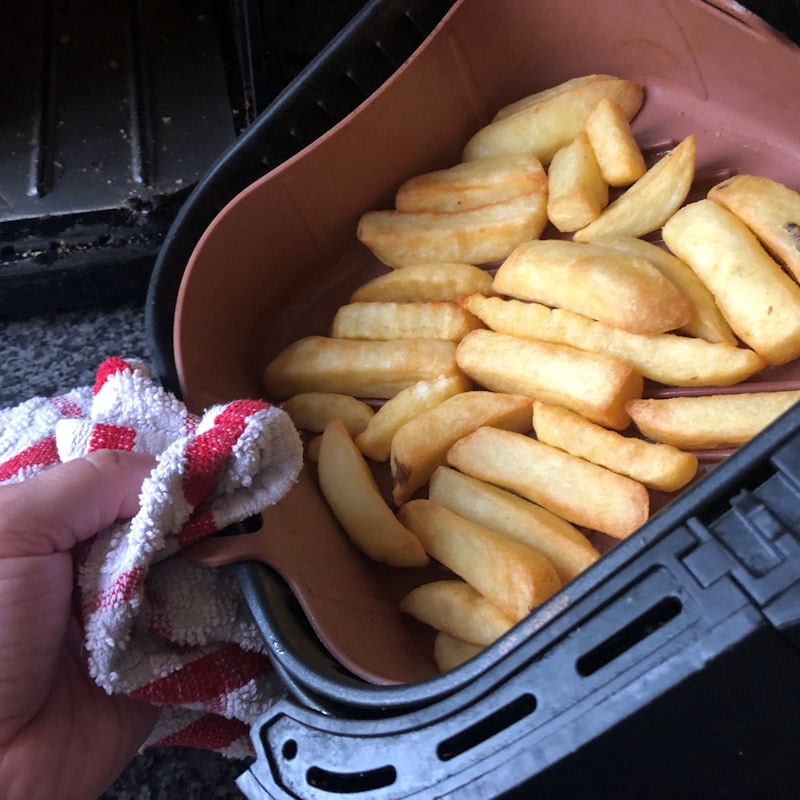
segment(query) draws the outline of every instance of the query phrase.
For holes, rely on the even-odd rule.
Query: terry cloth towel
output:
[[[235,758],[253,753],[248,728],[284,691],[281,683],[272,669],[260,634],[240,591],[231,567],[210,568],[193,565],[179,554],[182,548],[230,524],[247,518],[279,500],[296,481],[302,462],[301,438],[285,412],[262,401],[242,400],[212,407],[200,416],[190,413],[183,403],[157,385],[141,362],[112,358],[100,365],[94,387],[81,387],[55,398],[33,398],[16,407],[0,410],[0,483],[20,482],[54,465],[100,449],[130,450],[155,455],[158,462],[142,486],[139,511],[131,520],[119,521],[75,551],[76,575],[90,675],[109,693],[122,693],[163,707],[159,722],[147,746],[184,745],[214,750]]]

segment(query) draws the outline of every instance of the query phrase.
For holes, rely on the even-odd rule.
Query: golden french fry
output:
[[[457,376],[444,376],[430,380],[421,381],[400,391],[381,406],[370,420],[367,426],[356,438],[356,445],[365,456],[379,462],[388,461],[390,457],[392,439],[399,428],[416,416],[438,405],[446,399],[471,388],[471,381],[463,375]]]
[[[390,464],[394,483],[393,500],[398,506],[426,483],[437,466],[444,464],[449,447],[460,437],[482,425],[491,425],[525,432],[531,428],[532,398],[522,395],[485,391],[469,391],[452,396],[430,409],[414,417],[397,430],[391,442]]]
[[[355,437],[364,430],[375,413],[374,409],[366,403],[350,395],[325,392],[308,392],[294,395],[280,405],[289,415],[296,427],[314,433],[321,433],[333,418],[341,418],[350,434]]]
[[[475,330],[464,337],[457,347],[456,356],[459,367],[478,384],[493,391],[525,395],[570,408],[599,423],[621,430],[628,426],[630,419],[624,407],[627,400],[642,396],[643,378],[629,362],[610,355],[585,351],[571,346],[521,338],[486,330]]]
[[[419,381],[441,376],[457,376],[461,373],[455,362],[455,343],[446,340],[430,339],[383,341],[369,341],[313,336],[295,341],[283,350],[267,365],[264,375],[264,383],[268,397],[285,398],[304,392],[334,392],[364,398],[390,398],[402,389]]]
[[[601,98],[608,97],[615,101],[628,119],[633,119],[643,103],[643,88],[635,82],[608,75],[586,75],[565,82],[559,85],[528,96],[499,110],[492,122],[477,131],[468,141],[463,152],[463,161],[506,153],[532,153],[545,165],[549,163],[556,151],[573,139],[583,129],[586,120]]]
[[[775,391],[662,398],[631,401],[628,406],[633,421],[642,434],[650,439],[685,449],[703,450],[738,446],[747,442],[800,399],[800,391]]]
[[[796,279],[800,281],[800,194],[782,183],[761,176],[747,175],[737,175],[718,184],[709,191],[708,198],[724,206],[742,220],[755,234],[768,251],[784,265]]]
[[[398,516],[402,523],[418,536],[428,554],[450,569],[472,586],[482,595],[516,622],[525,617],[535,607],[543,602],[560,588],[560,581],[552,564],[539,552],[503,534],[476,524],[463,518],[441,505],[428,499],[410,500],[399,509]]]
[[[520,242],[539,237],[547,224],[546,194],[528,194],[505,201],[457,212],[401,212],[393,210],[368,211],[360,217],[357,229],[358,239],[371,250],[376,257],[388,266],[399,268],[421,263],[459,261],[475,265],[503,260]]]
[[[594,153],[603,179],[611,186],[618,187],[630,185],[640,178],[646,171],[645,159],[631,131],[629,120],[616,103],[608,97],[603,97],[588,117],[585,127],[589,142]]]
[[[642,376],[664,384],[676,386],[722,386],[735,384],[762,370],[766,362],[753,351],[725,343],[712,343],[702,339],[672,334],[640,335],[627,332],[561,309],[551,309],[541,304],[474,295],[462,299],[463,304],[493,331],[520,338],[529,338],[614,356],[630,363]],[[457,359],[464,356],[457,351]],[[577,412],[587,416],[581,409]]]
[[[334,317],[330,333],[331,337],[370,340],[425,339],[442,339],[458,341],[469,331],[482,326],[480,322],[464,308],[453,302],[385,302],[375,301],[350,303],[339,307]]]
[[[546,197],[548,190],[548,179],[541,162],[530,153],[497,156],[461,163],[449,168],[413,177],[401,185],[395,196],[395,209],[402,212],[454,212],[509,200],[522,195],[539,194]]]
[[[462,641],[443,632],[439,632],[434,639],[434,660],[439,670],[444,673],[461,665],[479,653],[483,648],[478,645]]]
[[[374,560],[396,566],[422,566],[429,561],[418,538],[400,522],[382,497],[372,474],[341,420],[335,419],[325,428],[319,450],[317,470],[320,488],[333,513],[348,536],[359,549]]]
[[[693,306],[690,318],[680,329],[690,335],[705,339],[710,342],[723,342],[733,345],[737,345],[737,340],[730,327],[717,306],[713,296],[707,287],[687,264],[664,248],[640,238],[628,236],[603,236],[593,240],[593,244],[606,247],[648,260],[662,272],[666,278],[681,290]]]
[[[600,236],[615,235],[643,236],[662,227],[665,223],[685,201],[694,178],[696,150],[696,138],[693,134],[688,136],[646,171],[644,175],[607,206],[598,218],[573,234],[573,240],[581,242],[589,242]]]
[[[458,440],[448,451],[447,460],[449,465],[467,474],[519,494],[577,525],[606,533],[615,538],[624,538],[644,524],[649,514],[649,496],[646,488],[639,482],[540,442],[524,434],[484,426]]]
[[[635,437],[626,436],[602,427],[569,410],[535,401],[533,415],[534,430],[539,441],[631,478],[650,488],[666,492],[674,492],[686,485],[696,475],[698,464],[697,457],[670,445],[650,443]]]
[[[421,264],[410,266],[383,274],[363,284],[354,291],[350,299],[351,302],[412,302],[416,301],[427,302],[456,302],[460,296],[477,292],[487,294],[491,293],[492,276],[490,272],[473,265],[456,262]]]
[[[608,184],[603,177],[588,137],[585,132],[580,132],[574,140],[557,151],[553,157],[548,171],[549,187],[547,210],[549,221],[561,232],[572,232],[583,227],[598,217],[608,203]]]
[[[783,364],[800,355],[800,287],[766,252],[755,236],[739,218],[722,206],[706,198],[682,207],[662,229],[663,239],[671,251],[688,264],[710,289],[721,311],[736,334],[769,364]]]
[[[428,497],[467,519],[510,536],[542,552],[554,566],[562,582],[566,584],[598,559],[600,554],[584,535],[569,522],[545,508],[508,491],[443,465],[431,476]]]
[[[496,272],[492,288],[496,293],[565,309],[630,332],[644,334],[661,333],[679,328],[687,322],[692,312],[692,306],[687,297],[648,260],[597,245],[566,240],[549,239],[525,242],[517,247],[505,260]]]
[[[399,603],[399,609],[439,631],[443,631],[454,637],[473,644],[485,646],[490,644],[514,626],[514,620],[489,601],[467,582],[459,580],[439,580],[419,586],[407,594]]]

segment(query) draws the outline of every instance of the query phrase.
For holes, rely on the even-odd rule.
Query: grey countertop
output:
[[[114,308],[52,313],[17,321],[0,321],[0,408],[10,407],[36,396],[53,396],[79,386],[92,385],[97,367],[107,357],[117,355],[149,362],[151,356],[142,306],[128,306]],[[150,800],[239,799],[243,797],[234,784],[235,779],[247,766],[246,762],[232,761],[206,751],[187,748],[164,748],[145,751],[138,755],[115,783],[102,796],[103,800]]]

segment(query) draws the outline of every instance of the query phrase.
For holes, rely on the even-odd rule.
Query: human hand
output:
[[[82,648],[82,630],[73,609],[73,567],[71,550],[75,544],[88,539],[118,518],[129,518],[137,512],[140,486],[155,462],[151,457],[127,452],[97,451],[86,457],[61,464],[23,482],[0,487],[0,787],[4,787],[6,800],[50,798],[74,799],[96,798],[120,773],[154,727],[158,712],[154,707],[119,696],[110,696],[88,676]]]

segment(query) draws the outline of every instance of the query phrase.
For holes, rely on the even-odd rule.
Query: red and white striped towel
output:
[[[16,407],[0,410],[0,483],[20,481],[54,465],[99,449],[129,450],[157,455],[157,464],[142,486],[140,510],[133,519],[119,522],[97,535],[74,555],[90,673],[108,693],[122,693],[162,706],[161,718],[147,745],[177,744],[211,749],[236,758],[251,753],[249,727],[283,692],[231,569],[198,567],[180,556],[180,549],[233,522],[245,519],[280,499],[297,479],[302,461],[300,437],[285,412],[262,401],[240,400],[210,408],[200,417],[189,412],[184,404],[156,384],[142,363],[112,357],[100,366],[94,387],[81,387],[56,398],[34,398]]]

